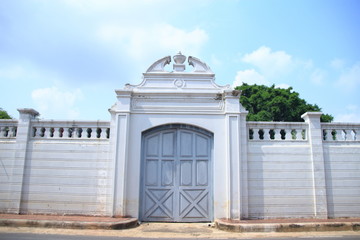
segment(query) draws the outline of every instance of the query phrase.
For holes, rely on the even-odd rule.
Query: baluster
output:
[[[69,129],[70,128],[66,127],[61,128],[63,129],[62,138],[69,138]]]
[[[352,130],[350,129],[346,129],[345,131],[344,129],[345,137],[345,141],[353,141],[353,136],[351,134]]]
[[[97,139],[97,127],[95,127],[91,128],[92,132],[91,130],[91,139]]]
[[[296,133],[295,136],[296,140],[303,140],[302,133],[302,129],[301,128],[297,128],[296,130],[295,128]]]
[[[339,130],[340,134],[339,135],[341,136],[338,136],[342,138],[339,140],[344,141],[346,141],[346,134],[345,130]]]
[[[356,141],[358,140],[358,135],[356,134],[360,132],[360,129],[357,130],[353,129],[353,140]],[[360,141],[360,138],[359,139]]]
[[[331,137],[331,132],[327,129],[323,129],[323,140],[326,141],[330,141]]]
[[[45,128],[44,136],[42,137],[46,138],[50,138],[50,127],[45,127],[44,130]]]
[[[338,131],[336,129],[332,129],[331,132],[331,141],[334,141],[338,140]]]
[[[343,141],[347,141],[347,136],[348,138],[346,130],[343,129],[342,132],[342,137]]]
[[[79,127],[74,127],[73,130],[73,138],[77,138],[75,139],[81,138],[80,131],[79,133],[80,129]]]
[[[16,127],[9,127],[9,137],[16,137]]]
[[[354,141],[355,139],[354,140],[355,135],[354,130],[350,129],[348,130],[347,131],[348,137],[348,141]]]
[[[68,138],[68,128],[64,127],[61,127],[59,130],[60,133],[61,131],[60,137],[63,138]]]
[[[257,128],[253,128],[253,140],[260,140],[259,135],[259,129]]]
[[[280,133],[281,129],[274,129],[275,134],[274,139],[275,140],[281,140],[281,134]]]
[[[33,127],[33,137],[41,137],[41,127]]]
[[[108,128],[105,127],[101,128],[101,134],[100,138],[103,139],[107,139],[107,132],[106,134],[107,129]]]
[[[269,134],[270,130],[271,129],[264,128],[263,130],[264,132],[264,136],[263,134],[264,138],[264,141],[268,141],[271,140],[270,137],[270,132]]]
[[[52,137],[56,138],[60,138],[61,136],[61,134],[60,129],[62,128],[58,127],[54,127],[54,136]]]
[[[43,131],[42,133],[42,127],[38,127],[35,129],[37,129],[36,133],[36,137],[40,137],[41,139],[42,135]]]
[[[7,127],[0,127],[0,137],[6,138],[7,137],[6,130]]]

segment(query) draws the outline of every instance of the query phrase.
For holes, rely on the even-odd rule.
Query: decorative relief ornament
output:
[[[174,62],[175,62],[173,66],[173,70],[176,72],[182,72],[185,70],[185,66],[184,63],[186,59],[186,56],[182,55],[182,54],[179,50],[179,53],[173,56]]]
[[[186,60],[186,56],[182,55],[181,51],[180,50],[178,54],[177,52],[177,54],[173,56],[173,58],[176,64],[184,64],[185,60]]]
[[[175,79],[174,84],[177,88],[181,88],[184,87],[184,81],[181,79]]]

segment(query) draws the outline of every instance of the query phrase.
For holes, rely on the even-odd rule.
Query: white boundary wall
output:
[[[15,213],[62,214],[101,215],[111,215],[112,180],[111,175],[112,163],[110,159],[108,131],[110,126],[109,122],[82,122],[40,121],[32,118],[38,113],[27,109],[20,109],[20,117],[19,124],[15,121],[1,121],[0,154],[1,163],[0,206],[1,212]],[[17,134],[13,132],[9,133],[9,129],[17,129]],[[80,136],[80,128],[83,132]]]
[[[247,123],[249,133],[248,152],[248,166],[249,218],[325,218],[360,217],[360,124],[320,123],[321,113],[307,113],[302,116],[307,121],[303,123],[269,123],[251,122]],[[267,133],[271,130],[275,130],[275,136],[271,139],[270,134],[259,137],[259,129]],[[294,131],[306,133],[298,138]],[[288,135],[281,137],[280,130],[285,131]]]
[[[222,156],[215,152],[214,161],[215,189],[214,200],[226,200],[228,196],[231,200],[229,208],[218,207],[215,211],[217,217],[240,218],[319,218],[360,217],[360,143],[359,139],[360,124],[345,124],[333,123],[319,124],[319,113],[306,113],[303,118],[312,117],[311,121],[318,122],[319,129],[312,128],[311,122],[298,123],[246,122],[246,130],[240,131],[247,133],[244,151],[246,155],[243,162],[232,162],[230,169],[223,168]],[[20,109],[20,120],[0,120],[0,159],[1,163],[0,188],[0,211],[8,213],[73,214],[116,216],[117,193],[116,188],[127,186],[124,194],[127,199],[125,214],[137,217],[139,209],[138,203],[140,175],[140,160],[127,164],[127,172],[115,172],[119,167],[114,160],[112,152],[110,122],[80,122],[46,121],[33,118],[35,114],[32,110]],[[148,124],[141,127],[130,129],[130,141],[141,142],[141,132],[154,126],[174,122],[174,115],[160,118],[155,114],[146,116]],[[212,120],[202,121],[203,115],[188,117],[179,114],[176,122],[200,126],[211,130],[218,136],[227,129],[214,126]],[[132,144],[129,148],[129,159],[140,159],[140,144]],[[310,132],[316,130],[322,134],[313,147],[309,138]],[[143,122],[143,116],[136,114],[130,118],[135,127]],[[230,190],[225,188],[226,181],[216,180],[222,178],[224,174],[228,174]],[[215,145],[228,140],[219,138],[215,141]],[[231,128],[238,127],[237,123],[231,126],[231,116],[228,120]],[[21,133],[28,131],[27,137],[22,138]],[[313,156],[315,152],[317,156],[323,156],[320,160]],[[57,135],[62,128],[63,136]],[[74,133],[69,136],[69,128]],[[238,182],[236,178],[236,168],[238,172]],[[78,129],[83,131],[80,137]],[[87,129],[92,129],[90,135]]]
[[[314,213],[313,189],[311,155],[307,137],[306,136],[308,126],[304,123],[265,123],[249,122],[247,125],[249,130],[255,133],[249,138],[248,149],[248,171],[249,205],[249,218],[284,218],[313,217]],[[269,130],[274,130],[273,140],[270,137]],[[285,130],[287,134],[281,138],[280,131]],[[260,138],[258,133],[261,129],[265,134]],[[293,130],[293,135],[290,134]]]
[[[19,120],[0,120],[0,212],[5,213],[122,216],[138,217],[140,204],[141,141],[143,132],[154,127],[169,124],[185,124],[205,129],[214,135],[213,158],[213,176],[214,218],[246,219],[281,218],[321,218],[360,217],[360,124],[320,123],[321,113],[306,113],[302,116],[305,122],[299,123],[273,122],[245,122],[247,112],[239,104],[239,92],[214,84],[215,77],[206,64],[193,57],[187,58],[195,70],[191,72],[182,72],[186,65],[174,64],[174,72],[166,72],[163,66],[169,63],[169,56],[154,63],[144,75],[144,81],[138,86],[126,85],[125,89],[117,91],[117,103],[110,109],[111,117],[110,122],[90,121],[52,121],[35,119],[38,114],[34,109],[19,109]]]

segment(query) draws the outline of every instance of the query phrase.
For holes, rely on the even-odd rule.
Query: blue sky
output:
[[[198,57],[209,65],[216,75],[216,82],[221,85],[238,85],[244,82],[286,87],[291,86],[309,103],[318,104],[324,112],[333,115],[336,121],[347,122],[360,122],[360,1],[354,0],[248,0],[238,1],[184,0],[180,1],[164,0],[135,1],[103,0],[0,0],[0,82],[1,86],[0,107],[18,119],[17,108],[33,108],[39,111],[43,119],[86,120],[110,120],[108,110],[116,101],[114,90],[123,88],[126,83],[139,84],[143,73],[155,61],[167,55],[175,55],[180,49],[183,54]]]

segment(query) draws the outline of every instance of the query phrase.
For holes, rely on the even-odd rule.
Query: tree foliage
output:
[[[1,108],[0,109],[0,119],[11,119],[11,117],[6,111]]]
[[[246,120],[253,121],[285,121],[296,122],[303,121],[301,115],[306,112],[316,112],[321,111],[321,108],[315,104],[308,104],[305,100],[300,98],[298,93],[296,92],[290,87],[286,89],[277,88],[273,85],[269,87],[262,85],[249,85],[243,82],[243,85],[236,87],[236,90],[241,90],[240,102],[249,112]],[[321,122],[331,122],[333,119],[332,115],[324,114],[321,118]]]

